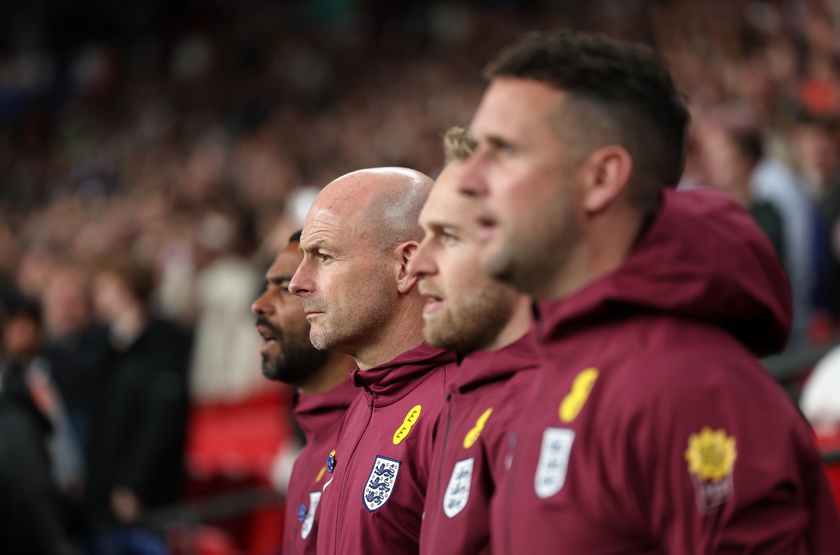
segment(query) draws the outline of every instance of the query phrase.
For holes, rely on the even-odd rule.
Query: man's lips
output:
[[[480,242],[485,242],[491,239],[495,232],[498,224],[493,220],[487,217],[479,217],[475,219],[478,225],[478,229],[476,233],[476,239]]]
[[[262,325],[257,324],[257,331],[264,341],[263,345],[261,345],[260,352],[264,354],[273,348],[277,345],[277,337],[275,333],[270,326]]]
[[[422,296],[425,302],[423,306],[423,312],[424,316],[430,316],[440,309],[444,302],[442,298],[433,294],[427,292],[423,292]]]

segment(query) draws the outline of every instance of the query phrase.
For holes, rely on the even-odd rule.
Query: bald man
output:
[[[318,554],[336,554],[417,553],[420,529],[434,439],[438,432],[446,389],[454,371],[455,353],[424,345],[422,311],[424,301],[416,287],[417,280],[406,268],[424,235],[417,220],[433,183],[422,173],[397,167],[360,170],[335,180],[320,192],[307,215],[301,238],[302,261],[290,283],[290,291],[301,297],[310,325],[310,338],[315,348],[350,354],[358,367],[349,376],[361,392],[348,409],[340,429],[334,453],[326,454],[328,476],[322,488],[317,545]]]
[[[317,509],[326,475],[326,454],[334,448],[340,422],[358,391],[348,379],[348,372],[354,368],[354,360],[347,355],[314,349],[309,339],[309,325],[300,299],[289,292],[288,284],[303,257],[299,248],[300,231],[290,237],[288,245],[279,252],[265,276],[265,292],[252,304],[252,310],[257,317],[257,330],[265,341],[261,350],[263,373],[268,379],[281,381],[295,386],[294,415],[306,438],[306,444],[296,458],[289,480],[287,492],[282,555],[310,555],[316,553]]]

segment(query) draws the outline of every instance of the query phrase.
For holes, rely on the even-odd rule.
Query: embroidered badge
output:
[[[570,392],[563,399],[559,408],[559,416],[562,422],[569,423],[573,421],[578,415],[582,409],[590,394],[599,374],[598,368],[587,368],[579,373],[574,380]]]
[[[708,427],[703,427],[699,434],[691,434],[688,439],[688,446],[683,455],[688,464],[688,470],[695,488],[697,505],[701,514],[707,514],[714,508],[732,499],[734,492],[734,486],[732,475],[737,454],[735,438],[727,435],[724,429],[714,431]]]
[[[542,445],[534,481],[535,491],[539,498],[545,499],[554,495],[560,491],[564,484],[573,442],[575,437],[574,430],[549,427],[544,430]]]
[[[454,468],[444,495],[443,504],[444,514],[449,518],[453,518],[463,510],[467,503],[469,496],[471,480],[475,458],[471,457],[455,464]]]
[[[326,462],[326,466],[327,472],[332,473],[334,470],[336,462],[335,455],[335,450],[332,450],[328,455]]]
[[[421,412],[422,406],[420,405],[416,405],[407,413],[401,426],[395,431],[393,438],[393,444],[397,445],[403,441],[407,437],[413,426],[417,421]]]
[[[494,408],[490,407],[478,418],[475,425],[466,435],[463,442],[464,448],[468,449],[474,445],[482,431]]]
[[[315,515],[322,493],[321,491],[309,492],[310,498],[310,506],[308,511],[306,512],[301,529],[301,538],[305,540],[312,530]],[[300,507],[305,510],[304,504]]]
[[[400,461],[380,456],[377,456],[363,492],[363,502],[368,511],[372,512],[378,510],[387,502],[393,491],[401,463]]]

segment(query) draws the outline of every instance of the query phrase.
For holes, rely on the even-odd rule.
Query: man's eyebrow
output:
[[[317,239],[305,245],[302,242],[299,247],[300,250],[306,253],[310,253],[321,249],[324,245],[324,241],[320,239]]]
[[[449,221],[432,216],[421,225],[426,231],[438,232],[445,229],[459,231],[462,226],[458,223],[453,221]]]

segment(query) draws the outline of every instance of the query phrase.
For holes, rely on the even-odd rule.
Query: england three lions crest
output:
[[[393,491],[401,463],[400,461],[380,456],[377,456],[372,469],[363,493],[363,502],[368,511],[372,512],[381,508],[389,499]]]
[[[444,514],[449,518],[453,518],[463,510],[467,503],[469,496],[472,473],[473,473],[474,459],[473,457],[457,462],[455,465],[444,496],[443,505]]]
[[[534,481],[535,491],[539,498],[545,499],[554,495],[560,491],[564,485],[571,451],[575,435],[574,430],[549,427],[544,430],[541,452]]]

